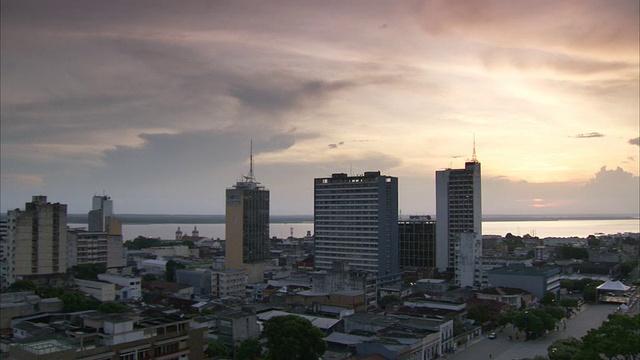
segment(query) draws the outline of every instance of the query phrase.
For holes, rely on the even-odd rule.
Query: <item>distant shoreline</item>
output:
[[[161,214],[116,214],[117,219],[123,224],[218,224],[225,223],[225,215],[183,215]],[[536,215],[511,215],[489,214],[482,217],[484,222],[528,221],[552,221],[575,220],[631,220],[636,219],[640,220],[640,216],[631,214],[578,214]],[[273,223],[313,223],[313,215],[272,215],[269,220]],[[68,214],[67,223],[87,223],[88,217],[86,214]],[[401,219],[408,219],[409,215],[403,215]],[[4,219],[6,214],[2,214]]]

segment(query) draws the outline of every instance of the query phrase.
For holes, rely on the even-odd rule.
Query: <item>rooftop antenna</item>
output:
[[[477,159],[476,154],[475,137],[475,132],[473,135],[473,147],[472,162],[478,162]]]
[[[254,182],[255,180],[253,168],[253,153],[252,140],[251,138],[250,147],[250,168],[248,176],[245,176],[245,180],[249,181],[250,182]]]

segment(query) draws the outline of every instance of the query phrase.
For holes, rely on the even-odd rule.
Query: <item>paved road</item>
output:
[[[531,359],[538,355],[547,355],[547,348],[554,340],[562,338],[573,337],[579,338],[585,335],[590,329],[599,327],[602,322],[606,320],[607,316],[615,311],[618,305],[612,304],[599,304],[595,305],[585,305],[585,309],[574,317],[568,320],[566,330],[560,324],[560,330],[549,333],[540,338],[535,340],[525,341],[509,340],[508,336],[512,328],[508,328],[498,333],[498,338],[494,340],[484,339],[470,345],[466,348],[461,349],[456,353],[447,357],[450,360],[472,360],[485,359],[498,360]]]

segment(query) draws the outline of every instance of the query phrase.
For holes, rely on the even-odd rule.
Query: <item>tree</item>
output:
[[[540,309],[541,310],[553,318],[557,321],[562,320],[565,316],[565,312],[561,307],[557,306],[546,306]]]
[[[556,295],[554,293],[547,291],[545,293],[540,301],[540,304],[546,306],[554,305],[557,301]]]
[[[523,310],[516,312],[509,316],[511,319],[514,326],[525,333],[526,338],[534,339],[545,333],[545,331],[550,331],[556,329],[556,322],[564,317],[564,310],[556,306],[548,306],[543,308]],[[501,322],[507,321],[506,316]]]
[[[176,270],[179,269],[184,269],[185,265],[179,263],[173,260],[168,260],[165,266],[166,270],[165,275],[166,282],[167,281],[173,282],[175,280]]]
[[[96,310],[101,302],[88,298],[83,294],[79,292],[73,291],[68,291],[58,298],[63,301],[63,312],[73,312],[89,310]]]
[[[574,298],[564,298],[560,300],[560,306],[567,308],[575,308],[577,307],[579,303],[578,299]]]
[[[234,360],[261,360],[263,350],[258,339],[253,338],[249,338],[241,341],[234,349]]]
[[[630,260],[628,261],[622,262],[621,265],[620,270],[623,276],[628,276],[635,267],[639,265],[637,260]]]
[[[105,313],[124,313],[131,312],[130,308],[124,305],[119,304],[112,302],[102,302],[97,308],[98,311]]]
[[[583,296],[583,300],[586,302],[595,302],[597,299],[597,286],[601,285],[603,281],[598,281],[600,282],[592,282],[587,285],[584,287]]]
[[[138,250],[151,247],[163,245],[162,244],[161,240],[157,238],[150,238],[142,236],[138,236],[135,239],[127,241],[122,245],[129,250]]]
[[[225,343],[222,340],[216,339],[214,340],[208,340],[208,346],[206,350],[205,349],[205,353],[209,358],[218,357],[229,357],[229,351]]]
[[[594,248],[600,247],[601,243],[601,241],[593,235],[589,235],[587,238],[588,244],[589,247]]]
[[[18,280],[10,285],[7,290],[18,291],[35,291],[37,287],[37,286],[33,281],[29,280]]]
[[[583,345],[582,341],[575,338],[571,337],[555,340],[548,348],[548,356],[549,360],[572,360],[580,350]]]
[[[636,314],[635,316],[612,314],[608,318],[599,328],[590,330],[582,339],[583,344],[579,352],[576,356],[576,359],[600,359],[604,356],[609,359],[639,359],[640,357],[640,314]]]
[[[378,305],[381,309],[385,309],[387,305],[400,304],[401,304],[401,301],[399,297],[394,295],[388,295],[383,297],[378,301]]]
[[[588,252],[586,249],[570,246],[572,245],[565,245],[559,248],[559,254],[558,254],[561,259],[588,259]]]
[[[75,278],[90,280],[98,280],[97,275],[101,274],[106,272],[106,264],[82,264],[80,265],[72,266],[71,270]]]
[[[313,325],[307,319],[292,315],[282,316],[274,317],[264,322],[262,336],[267,339],[267,353],[265,359],[270,360],[296,360],[317,359],[321,357],[327,349],[327,344],[323,339],[324,335],[322,331]]]
[[[41,286],[37,287],[35,292],[39,297],[44,298],[58,298],[62,296],[66,291],[62,288],[60,287]]]
[[[158,277],[154,274],[146,274],[142,276],[141,281],[144,282],[149,282],[158,280]]]

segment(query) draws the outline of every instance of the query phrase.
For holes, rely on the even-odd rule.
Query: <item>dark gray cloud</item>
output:
[[[636,138],[630,139],[628,142],[629,144],[634,145],[640,146],[640,137],[638,137]]]
[[[579,139],[588,138],[597,138],[604,137],[605,135],[601,133],[597,132],[592,132],[588,133],[583,133],[572,136]]]

